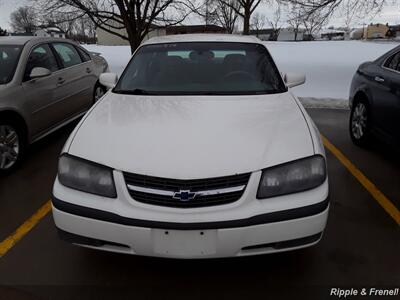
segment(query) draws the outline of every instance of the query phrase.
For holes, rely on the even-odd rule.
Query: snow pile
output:
[[[278,66],[282,72],[292,72],[305,73],[307,77],[307,81],[305,85],[293,89],[294,93],[301,98],[305,105],[313,107],[319,107],[328,104],[328,106],[335,106],[339,108],[346,107],[348,95],[352,78],[358,67],[362,62],[374,60],[386,52],[392,49],[398,45],[397,43],[381,43],[357,41],[317,41],[315,42],[267,42],[265,43],[273,56]],[[121,74],[128,62],[131,56],[130,47],[126,46],[108,46],[86,45],[85,48],[94,52],[98,52],[107,59],[110,66],[111,72]],[[323,105],[321,101],[325,102]]]
[[[267,46],[274,58],[278,66],[282,72],[292,72],[305,73],[307,78],[306,84],[293,89],[294,93],[300,97],[344,99],[348,99],[351,82],[356,71],[361,63],[374,60],[398,45],[397,43],[381,43],[357,41],[316,41],[314,42],[266,42]]]
[[[121,75],[123,71],[128,63],[131,57],[131,51],[129,46],[109,46],[87,45],[83,45],[88,51],[100,53],[100,55],[104,57],[107,61],[110,67],[110,71],[119,75]]]
[[[323,98],[305,97],[299,97],[300,102],[302,103],[304,107],[309,108],[320,108],[339,109],[349,109],[349,103],[348,99],[327,98]]]

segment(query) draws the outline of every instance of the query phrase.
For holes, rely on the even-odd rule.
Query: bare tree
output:
[[[66,14],[55,12],[45,16],[44,17],[42,21],[42,25],[48,27],[57,27],[59,28],[65,32],[67,37],[70,37],[74,30],[77,22],[77,20],[83,17],[79,14],[78,15],[72,14]]]
[[[305,28],[305,31],[309,39],[314,39],[314,34],[321,30],[323,26],[327,23],[329,19],[329,15],[325,14],[323,10],[316,10],[312,12],[304,12],[303,15],[304,15],[303,24]]]
[[[122,39],[129,41],[132,52],[138,47],[149,32],[153,30],[154,26],[168,26],[178,24],[185,20],[189,13],[189,9],[194,5],[188,0],[32,0],[40,3],[44,11],[48,13],[54,12],[75,13],[81,13],[82,16],[86,16],[99,28]]]
[[[210,24],[214,24],[215,25],[220,24],[222,25],[219,18],[220,11],[222,7],[220,7],[220,4],[218,0],[205,0],[205,21],[206,25]]]
[[[281,4],[280,6],[279,2],[274,12],[273,16],[269,21],[269,23],[273,31],[273,32],[270,37],[270,40],[274,41],[278,40],[279,35],[283,24],[282,24],[281,20],[282,16]]]
[[[239,16],[237,12],[240,8],[239,2],[236,0],[226,0],[230,5],[226,5],[223,0],[203,0],[203,4],[194,12],[198,15],[205,20],[206,24],[212,24],[219,25],[225,28],[229,33],[233,33],[235,29],[237,21]]]
[[[34,31],[37,27],[38,23],[38,19],[37,15],[34,10],[34,9],[28,6],[22,6],[24,7],[19,7],[18,9],[11,13],[10,17],[11,21],[11,26],[14,31],[19,32],[33,33]]]
[[[237,4],[235,5],[229,0],[221,0],[222,4],[227,6],[234,10],[237,14],[243,18],[243,34],[245,35],[249,35],[250,33],[250,23],[251,17],[254,12],[263,0],[236,0]]]
[[[84,19],[85,30],[83,31],[85,35],[86,36],[91,37],[95,42],[96,38],[96,26],[92,21],[91,19],[87,17],[87,18]]]
[[[218,4],[218,0],[203,0],[203,3],[194,10],[193,12],[199,16],[203,19],[206,25],[212,24],[216,25],[219,24],[218,13],[218,8],[219,10]]]
[[[292,30],[293,30],[295,38],[295,41],[297,41],[301,26],[303,25],[304,15],[303,11],[301,6],[297,5],[290,5],[289,4],[288,9],[287,18],[288,16],[287,22]]]
[[[220,24],[227,29],[229,33],[233,33],[235,29],[239,15],[237,12],[239,9],[239,5],[238,1],[234,0],[228,0],[229,4],[230,5],[225,5],[225,4],[222,0],[217,0],[217,16]]]
[[[350,33],[352,24],[353,24],[355,20],[359,19],[359,13],[357,10],[357,3],[351,0],[346,0],[342,3],[341,7],[340,12],[341,17],[343,17],[347,33]]]
[[[88,16],[84,15],[80,12],[66,14],[57,12],[52,12],[41,17],[39,22],[40,26],[38,27],[57,27],[62,30],[65,34],[67,38],[78,41],[84,43],[96,43],[96,27],[92,20]],[[37,14],[39,15],[39,11]]]
[[[261,13],[257,12],[253,14],[251,21],[251,26],[250,24],[251,29],[256,31],[256,34],[258,38],[259,31],[263,29],[265,26],[267,22],[267,19],[265,15]]]
[[[327,18],[332,15],[335,11],[340,10],[341,7],[346,4],[351,5],[357,13],[359,15],[365,15],[369,14],[373,12],[377,12],[381,11],[384,5],[392,0],[278,0],[279,2],[284,3],[288,3],[296,5],[300,5],[303,9],[305,14],[311,15],[317,12]]]

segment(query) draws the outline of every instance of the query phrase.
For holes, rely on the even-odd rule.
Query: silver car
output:
[[[80,117],[90,108],[92,104],[104,95],[106,89],[99,82],[100,74],[108,71],[108,65],[105,59],[97,54],[90,53],[75,43],[64,39],[27,37],[0,37],[0,174],[11,171],[20,160],[27,146],[66,124]]]

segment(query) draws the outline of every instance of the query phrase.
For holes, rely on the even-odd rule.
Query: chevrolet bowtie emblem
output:
[[[173,197],[173,199],[175,199],[179,200],[183,202],[186,202],[192,200],[196,197],[197,194],[188,190],[182,190],[180,191],[175,193]]]

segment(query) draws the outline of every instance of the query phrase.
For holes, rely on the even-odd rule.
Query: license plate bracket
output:
[[[154,253],[170,256],[193,257],[198,257],[215,254],[216,252],[217,230],[191,231],[154,229],[152,232],[153,238]]]

